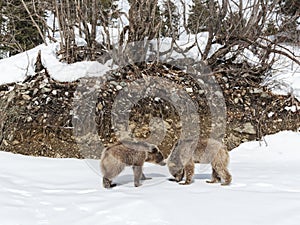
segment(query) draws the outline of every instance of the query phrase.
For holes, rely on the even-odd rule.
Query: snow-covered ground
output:
[[[125,169],[116,180],[118,186],[110,190],[103,189],[101,181],[101,174],[99,170],[99,162],[94,160],[37,158],[0,152],[0,225],[60,225],[71,224],[75,225],[106,224],[117,225],[121,224],[140,225],[147,224],[174,225],[191,224],[216,225],[222,224],[241,225],[295,225],[300,223],[300,211],[300,134],[286,131],[266,137],[267,146],[263,143],[255,142],[245,143],[230,152],[231,159],[230,170],[233,176],[233,184],[225,187],[218,184],[208,184],[204,181],[210,178],[210,167],[206,165],[198,165],[193,183],[186,187],[167,180],[170,176],[166,167],[157,166],[152,164],[146,164],[144,172],[153,179],[144,181],[142,186],[135,188],[133,184],[133,176],[130,168]]]

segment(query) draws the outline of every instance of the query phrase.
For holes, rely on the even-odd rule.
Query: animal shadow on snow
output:
[[[192,182],[193,184],[195,180],[210,180],[211,178],[211,174],[196,174],[193,176],[193,180]],[[172,182],[175,182],[175,180],[176,179],[172,178],[167,179]],[[185,179],[186,178],[182,179],[185,180]]]
[[[210,180],[211,178],[211,174],[195,174],[193,177],[193,179],[202,180]]]
[[[129,174],[127,175],[120,175],[115,178],[113,182],[117,184],[117,186],[127,185],[128,184],[132,183],[133,188],[134,186],[134,176]],[[157,173],[144,173],[147,178],[151,178],[152,179],[142,180],[141,183],[143,184],[147,182],[151,183],[153,179],[162,177],[166,177],[165,175]]]

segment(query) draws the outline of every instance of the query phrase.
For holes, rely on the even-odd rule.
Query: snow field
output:
[[[99,170],[99,161],[95,160],[62,159],[38,158],[13,154],[0,151],[0,225],[22,225],[49,224],[54,225],[73,224],[78,225],[97,224],[102,225],[133,224],[190,224],[229,224],[294,225],[298,224],[300,217],[299,211],[300,207],[300,156],[299,152],[300,134],[286,131],[266,137],[267,146],[262,142],[253,142],[245,143],[230,152],[231,161],[230,170],[233,176],[233,183],[229,186],[225,187],[218,184],[208,184],[204,182],[210,178],[211,168],[207,165],[196,165],[194,181],[191,185],[185,186],[169,181],[170,176],[167,168],[147,163],[144,168],[144,173],[153,179],[144,181],[141,187],[135,188],[133,184],[133,174],[131,168],[126,168],[115,180],[118,186],[109,190],[103,189],[101,174]]]

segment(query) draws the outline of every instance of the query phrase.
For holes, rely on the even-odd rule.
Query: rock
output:
[[[41,89],[41,92],[44,93],[48,93],[52,91],[52,89],[50,88],[45,87]]]
[[[50,96],[49,98],[48,96],[46,99],[46,104],[48,104],[51,100]]]
[[[118,85],[116,87],[117,90],[122,90],[124,88],[122,86]]]
[[[97,105],[97,109],[102,110],[103,109],[103,105],[99,102]]]
[[[123,87],[126,87],[127,85],[127,83],[122,81],[121,83],[120,81],[120,85]]]
[[[33,91],[33,96],[37,94],[39,89],[37,88],[36,87]]]
[[[253,94],[258,94],[263,93],[263,89],[259,88],[254,88],[252,91]]]
[[[27,94],[23,94],[22,97],[23,99],[28,101],[29,100],[32,98],[28,95]]]
[[[41,83],[39,86],[39,89],[41,89],[47,86],[49,84],[45,83]]]
[[[228,78],[225,76],[222,77],[222,78],[226,84],[228,82]]]
[[[191,88],[186,88],[186,92],[191,93],[193,93],[193,89]]]
[[[269,97],[269,94],[265,92],[263,92],[260,96],[262,97],[260,98],[265,98]]]
[[[14,140],[12,143],[12,145],[18,145],[20,142],[18,140]]]
[[[268,117],[271,118],[274,114],[274,112],[270,112],[269,114],[268,112]]]
[[[205,91],[204,90],[200,90],[197,92],[201,95],[205,93]]]
[[[248,134],[255,135],[256,133],[255,127],[249,122],[246,123],[241,126],[243,127],[239,127],[232,129],[237,132],[242,133]]]
[[[110,81],[110,84],[114,86],[120,85],[115,81]]]
[[[4,138],[3,141],[2,141],[5,146],[6,146],[10,145],[8,143]]]

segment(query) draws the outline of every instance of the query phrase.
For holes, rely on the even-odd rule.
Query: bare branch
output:
[[[21,0],[22,3],[30,18],[33,23],[37,29],[41,38],[42,38],[45,45],[47,46],[47,44],[44,36],[39,26],[34,19],[25,2],[23,1],[25,0]]]

